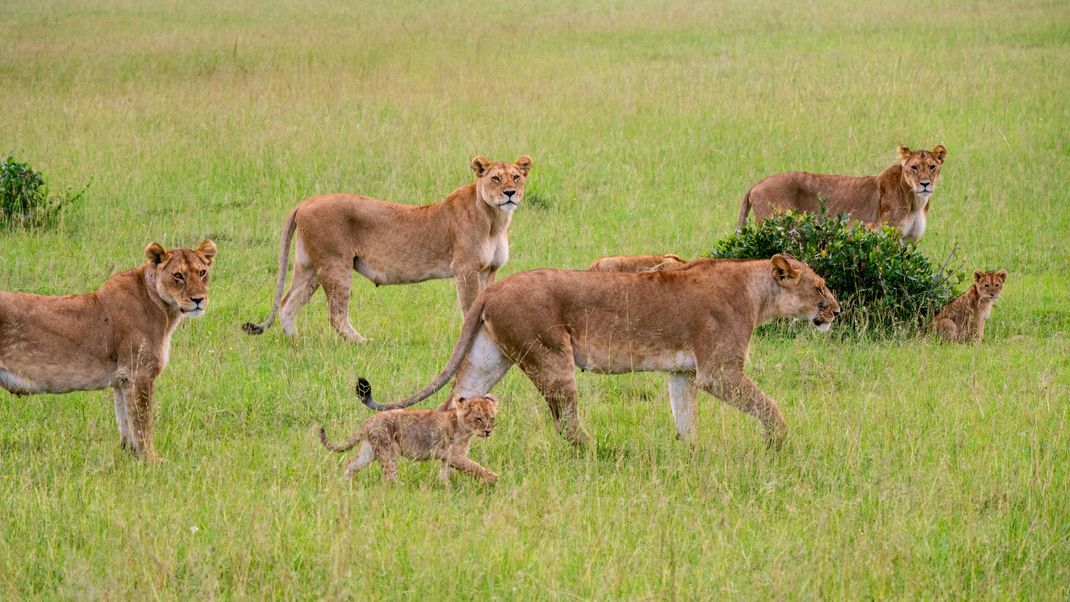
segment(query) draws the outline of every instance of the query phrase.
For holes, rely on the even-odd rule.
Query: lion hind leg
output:
[[[556,428],[576,447],[587,447],[593,444],[593,439],[581,424],[578,411],[578,396],[575,379],[575,367],[570,344],[561,352],[550,351],[545,349],[528,355],[521,367],[546,400],[553,415]]]
[[[695,377],[691,373],[673,373],[669,375],[668,387],[671,407],[676,429],[676,437],[681,440],[690,441],[694,440],[697,412]]]
[[[366,339],[353,328],[348,313],[352,280],[350,264],[343,263],[339,266],[319,270],[318,277],[327,295],[329,318],[331,324],[339,335],[349,342],[365,343]]]
[[[938,335],[945,340],[953,342],[958,342],[960,339],[959,329],[955,323],[951,320],[946,318],[937,320],[935,325]]]
[[[464,362],[455,378],[454,386],[447,400],[439,408],[448,410],[457,399],[481,396],[487,394],[504,376],[513,365],[511,360],[499,349],[485,329],[480,329]]]
[[[295,262],[293,279],[290,288],[286,293],[283,299],[280,315],[280,322],[284,333],[288,336],[297,336],[296,321],[296,316],[298,312],[311,298],[319,287],[319,282],[314,268],[303,264],[299,262]]]
[[[355,458],[348,463],[345,469],[345,477],[351,478],[358,472],[370,464],[376,457],[375,451],[372,445],[368,442],[364,440]]]

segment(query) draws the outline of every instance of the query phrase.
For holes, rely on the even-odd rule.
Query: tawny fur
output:
[[[1001,294],[1007,275],[1006,270],[988,271],[976,270],[974,274],[974,284],[961,295],[946,306],[935,316],[932,327],[939,336],[945,340],[958,343],[975,342],[982,340],[986,322],[991,313],[993,305]]]
[[[178,248],[167,251],[154,242],[146,247],[147,264],[112,276],[94,293],[57,297],[0,291],[0,386],[14,394],[55,393],[113,388],[115,411],[122,446],[147,459],[155,459],[152,411],[155,381],[168,362],[171,333],[183,318],[202,316],[208,303],[207,291],[208,273],[218,250],[213,242],[205,239],[195,250]]]
[[[759,324],[780,316],[812,320],[822,331],[828,328],[840,307],[822,279],[805,264],[779,254],[770,260],[742,261],[699,259],[678,270],[646,273],[611,273],[546,269],[515,274],[487,288],[466,315],[461,335],[445,368],[427,387],[405,401],[386,406],[367,399],[366,404],[379,410],[406,407],[425,399],[456,376],[450,399],[485,394],[517,363],[546,399],[557,428],[577,446],[591,441],[578,418],[575,368],[609,374],[643,371],[660,371],[672,373],[672,406],[679,436],[690,439],[694,429],[696,387],[706,391],[761,420],[770,444],[780,445],[787,428],[776,403],[759,390],[743,371],[753,330]]]
[[[670,253],[663,255],[620,256],[604,257],[593,262],[588,269],[589,271],[612,272],[653,272],[673,270],[684,266],[688,262],[675,254]]]
[[[480,156],[470,162],[477,181],[454,191],[441,203],[423,206],[397,204],[354,195],[334,194],[314,197],[301,202],[288,216],[282,232],[275,297],[269,317],[261,324],[245,323],[242,329],[251,334],[259,334],[272,324],[281,307],[280,321],[286,335],[296,335],[296,314],[321,285],[327,297],[329,320],[335,330],[347,341],[362,342],[366,339],[351,326],[348,311],[353,270],[379,285],[415,283],[431,279],[455,278],[462,314],[480,292],[494,281],[497,270],[505,264],[509,257],[508,233],[513,213],[522,201],[531,159],[524,155],[514,163],[492,162]],[[291,239],[296,231],[294,276],[289,290],[283,296]]]
[[[903,241],[917,241],[924,235],[930,198],[940,177],[941,168],[947,153],[945,146],[939,145],[931,151],[922,150],[914,151],[902,146],[898,148],[899,161],[876,176],[846,176],[791,172],[772,175],[752,186],[745,195],[737,225],[742,228],[749,212],[753,211],[756,221],[761,221],[778,211],[790,210],[814,212],[819,211],[819,198],[823,199],[830,214],[849,213],[853,219],[863,222],[872,230],[888,224],[900,230]]]
[[[489,484],[496,483],[497,475],[467,457],[473,436],[490,437],[499,401],[492,395],[456,400],[448,408],[433,410],[393,410],[372,416],[348,439],[341,445],[330,444],[324,429],[320,428],[320,440],[329,450],[341,453],[361,444],[361,449],[356,457],[347,464],[345,475],[350,477],[376,459],[381,463],[383,482],[395,482],[397,478],[398,457],[403,457],[418,461],[437,460],[441,462],[439,478],[448,485],[451,470],[456,469]]]

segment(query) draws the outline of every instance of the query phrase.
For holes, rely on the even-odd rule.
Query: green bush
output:
[[[902,244],[898,230],[887,226],[879,231],[869,231],[860,223],[850,221],[845,213],[832,218],[823,211],[819,214],[789,211],[777,214],[759,223],[747,222],[741,230],[718,242],[705,256],[715,258],[756,259],[767,258],[777,253],[788,253],[808,264],[825,279],[843,309],[834,328],[843,334],[883,336],[916,333],[930,322],[932,317],[956,294],[954,288],[963,278],[961,271],[949,267],[955,255],[954,249],[942,266],[935,266],[911,244]]]
[[[9,229],[47,227],[53,225],[62,210],[82,196],[82,192],[74,193],[69,191],[61,195],[50,195],[47,185],[42,175],[27,164],[16,161],[10,154],[0,166],[0,229]]]

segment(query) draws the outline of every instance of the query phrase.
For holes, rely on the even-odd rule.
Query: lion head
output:
[[[180,248],[166,250],[158,243],[151,243],[145,248],[145,253],[150,263],[149,269],[154,272],[156,292],[165,303],[177,310],[184,316],[194,318],[203,315],[208,304],[207,289],[210,269],[217,251],[216,245],[210,240],[203,240],[195,250]]]
[[[1001,294],[1007,275],[1007,271],[1002,269],[997,271],[984,271],[979,269],[974,272],[975,287],[981,299],[985,301],[995,301]]]
[[[786,254],[776,254],[771,259],[773,277],[781,293],[777,298],[777,304],[781,314],[809,320],[822,332],[827,332],[831,327],[831,323],[840,310],[839,304],[827,286],[824,279],[819,276],[807,265]]]
[[[899,146],[898,151],[904,181],[908,184],[916,196],[926,202],[931,195],[940,176],[940,170],[947,153],[946,148],[942,145],[938,145],[931,151],[924,150],[912,151],[904,146]]]
[[[470,165],[477,178],[477,193],[481,199],[491,207],[508,212],[515,211],[523,196],[525,182],[530,170],[532,161],[530,157],[523,155],[514,163],[492,162],[481,156],[474,157]]]
[[[458,418],[467,430],[481,437],[490,437],[494,427],[494,418],[497,412],[499,403],[495,396],[487,394],[479,397],[465,398],[458,399],[454,405]]]

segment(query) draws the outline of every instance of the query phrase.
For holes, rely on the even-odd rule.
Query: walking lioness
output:
[[[147,264],[110,277],[97,291],[81,295],[57,297],[0,291],[0,386],[15,394],[54,393],[113,388],[115,412],[122,446],[147,459],[154,459],[152,406],[154,399],[154,381],[168,363],[171,334],[184,317],[201,317],[208,303],[207,286],[209,271],[216,255],[216,244],[206,239],[194,250],[179,248],[166,250],[154,242],[146,247]]]
[[[455,277],[461,311],[466,311],[481,290],[493,282],[497,271],[509,258],[508,232],[512,216],[522,199],[532,160],[524,155],[514,163],[492,162],[477,155],[470,164],[477,181],[454,191],[441,203],[424,206],[401,205],[353,195],[336,194],[313,197],[300,203],[287,217],[282,233],[275,298],[268,318],[260,324],[246,323],[242,329],[251,334],[260,334],[273,322],[281,304],[281,324],[286,335],[296,335],[295,315],[322,284],[327,297],[330,323],[347,341],[364,342],[365,338],[354,330],[347,315],[353,269],[378,285],[415,283],[431,279]],[[293,281],[283,297],[291,238],[297,230]]]
[[[935,188],[947,151],[942,144],[931,150],[912,151],[903,145],[898,148],[899,162],[889,167],[878,175],[857,177],[796,172],[782,173],[767,177],[750,188],[744,197],[737,225],[742,228],[751,209],[757,221],[763,220],[778,210],[792,210],[814,212],[819,210],[819,199],[825,202],[829,215],[844,213],[874,229],[886,223],[898,229],[904,242],[917,241],[924,235],[930,198]]]
[[[696,386],[761,420],[769,442],[779,446],[787,429],[778,407],[742,371],[754,327],[779,315],[810,320],[824,332],[841,308],[823,280],[806,265],[782,254],[767,260],[745,261],[698,259],[679,270],[642,273],[612,273],[547,269],[515,274],[485,289],[466,315],[461,335],[445,368],[426,388],[405,401],[385,406],[368,399],[365,404],[380,410],[407,407],[429,397],[457,373],[450,400],[486,394],[515,362],[530,378],[548,402],[556,427],[577,446],[591,441],[578,419],[575,368],[606,374],[646,371],[669,371],[672,410],[680,438],[691,438],[694,428]]]

